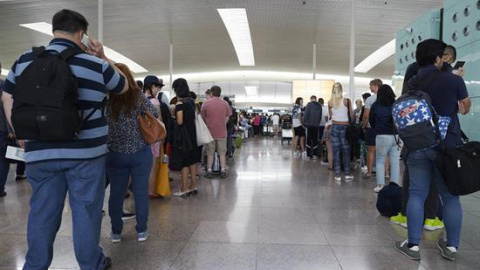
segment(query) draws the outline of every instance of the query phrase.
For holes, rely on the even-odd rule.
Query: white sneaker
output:
[[[295,151],[294,156],[296,158],[297,158],[301,157],[301,153],[299,151]]]
[[[375,193],[379,193],[379,191],[383,189],[384,185],[376,185],[378,186],[373,189],[373,190]]]
[[[334,179],[336,182],[341,182],[341,180],[342,180],[340,176],[335,176]]]
[[[302,158],[306,159],[307,157],[307,152],[306,151],[302,153]]]
[[[352,175],[345,175],[345,180],[346,182],[350,182],[354,180],[354,176]]]
[[[368,167],[367,166],[363,166],[361,169],[362,172],[367,172],[368,171]]]

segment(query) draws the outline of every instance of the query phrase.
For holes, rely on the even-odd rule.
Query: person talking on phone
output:
[[[25,142],[26,173],[32,189],[27,233],[28,249],[24,266],[24,270],[48,269],[53,259],[53,246],[57,232],[61,225],[65,199],[68,192],[73,224],[73,242],[77,261],[80,269],[92,269],[99,270],[109,268],[112,263],[110,258],[106,257],[99,244],[102,219],[102,209],[105,192],[105,157],[107,153],[107,121],[103,112],[105,106],[104,101],[107,94],[122,94],[127,92],[129,88],[124,75],[105,54],[103,44],[91,38],[84,46],[81,41],[87,33],[89,23],[83,15],[75,11],[64,9],[53,15],[52,23],[53,39],[45,49],[46,56],[57,55],[67,49],[76,49],[75,54],[66,60],[73,74],[77,79],[80,110],[83,110],[84,122],[76,137],[70,140],[56,141],[29,140]],[[7,77],[2,98],[7,121],[11,124],[13,97],[18,92],[23,72],[28,72],[27,67],[36,61],[35,52],[29,50],[20,56],[13,65]],[[85,120],[88,114],[97,109],[89,119]]]
[[[447,45],[447,46],[443,54],[442,58],[444,62],[442,69],[442,71],[448,71],[453,73],[459,76],[463,77],[465,71],[464,70],[463,65],[466,63],[462,61],[458,61],[454,68],[452,65],[456,60],[456,51],[455,47],[451,45]]]

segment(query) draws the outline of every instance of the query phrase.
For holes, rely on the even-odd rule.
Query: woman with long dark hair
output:
[[[123,203],[127,189],[130,176],[132,180],[131,187],[134,195],[137,226],[137,241],[146,241],[149,235],[147,227],[149,208],[148,185],[149,175],[153,158],[150,146],[143,138],[141,134],[137,118],[142,111],[149,111],[158,118],[158,111],[145,96],[135,82],[129,69],[126,65],[117,63],[116,66],[125,74],[130,90],[126,93],[122,95],[111,95],[107,105],[106,117],[107,116],[109,132],[107,142],[109,152],[106,159],[106,166],[107,176],[111,182],[111,188],[109,202],[109,212],[112,227],[111,238],[112,242],[120,242],[123,227],[122,214]]]
[[[195,111],[196,109],[195,102],[190,96],[190,92],[187,80],[180,78],[174,81],[172,86],[177,97],[177,102],[175,106],[175,128],[174,141],[172,145],[172,161],[177,169],[181,170],[182,180],[182,186],[180,190],[172,195],[177,196],[184,196],[191,193],[195,194],[199,192],[196,186],[196,164],[198,160],[197,155],[198,155],[195,122]],[[191,180],[189,183],[189,176],[190,175]]]
[[[376,139],[376,166],[377,172],[376,176],[377,182],[377,187],[374,188],[374,192],[379,192],[385,184],[385,165],[387,154],[390,162],[390,178],[392,182],[398,183],[400,167],[400,160],[401,144],[394,126],[392,114],[392,107],[395,100],[395,95],[392,89],[389,85],[383,84],[385,85],[380,86],[377,92],[377,100],[372,106],[369,117],[370,124],[377,134]]]

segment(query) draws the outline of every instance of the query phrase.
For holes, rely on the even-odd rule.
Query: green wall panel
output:
[[[470,44],[480,39],[480,0],[445,0],[443,27],[443,39],[445,43],[455,46],[457,49]]]
[[[423,40],[431,38],[440,39],[440,10],[434,10],[427,13],[413,22],[399,30],[396,34],[395,72],[395,75],[405,75],[402,74],[411,63],[415,62],[415,52],[417,44]]]

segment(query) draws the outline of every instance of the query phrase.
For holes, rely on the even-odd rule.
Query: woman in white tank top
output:
[[[350,145],[347,140],[346,135],[346,131],[349,124],[349,114],[351,118],[352,110],[349,98],[343,98],[343,89],[341,83],[335,83],[332,89],[332,97],[328,104],[332,122],[331,133],[331,140],[333,148],[334,163],[335,177],[335,181],[340,182],[341,180],[341,176],[342,156],[343,158],[343,164],[345,172],[345,181],[349,182],[354,179],[352,175],[350,175]]]

